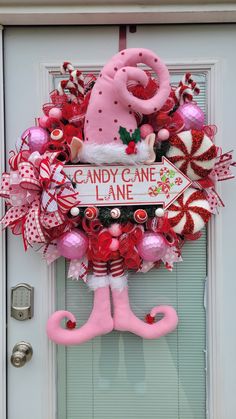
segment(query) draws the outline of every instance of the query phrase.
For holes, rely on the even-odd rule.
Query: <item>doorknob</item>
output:
[[[33,351],[32,347],[29,343],[22,341],[20,342],[18,342],[13,348],[11,358],[11,363],[14,367],[19,368],[24,366],[26,362],[30,361],[31,357],[32,359]]]

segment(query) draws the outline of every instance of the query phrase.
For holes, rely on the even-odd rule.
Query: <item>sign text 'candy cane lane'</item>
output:
[[[73,180],[79,193],[80,202],[79,206],[89,206],[94,205],[98,206],[133,205],[163,205],[163,208],[167,208],[185,190],[191,185],[191,180],[181,172],[167,159],[163,157],[162,162],[156,163],[150,165],[128,166],[102,166],[78,165],[66,166],[64,169],[68,177]]]

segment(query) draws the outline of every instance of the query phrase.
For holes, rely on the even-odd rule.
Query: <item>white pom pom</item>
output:
[[[165,213],[164,209],[159,207],[159,208],[156,209],[155,212],[156,217],[163,217]]]
[[[70,211],[70,214],[73,216],[78,216],[80,212],[80,209],[77,207],[72,207]]]

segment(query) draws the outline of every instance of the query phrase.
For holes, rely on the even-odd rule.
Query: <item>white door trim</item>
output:
[[[34,21],[38,25],[72,25],[119,24],[148,24],[189,23],[236,22],[236,6],[234,1],[222,2],[211,0],[205,1],[201,0],[197,1],[186,0],[182,2],[175,0],[167,3],[165,0],[159,0],[157,5],[156,0],[143,0],[138,6],[136,0],[128,0],[125,2],[122,0],[108,0],[104,2],[100,0],[87,0],[87,2],[80,0],[60,0],[57,2],[54,0],[45,1],[35,0],[22,1],[6,0],[0,7],[0,23],[4,25],[31,25]]]
[[[6,236],[5,232],[0,231],[0,305],[1,303],[0,312],[0,379],[0,416],[2,419],[6,419]],[[0,173],[4,172],[5,168],[5,144],[4,121],[4,98],[3,75],[3,27],[0,26]],[[1,198],[0,207],[0,220],[5,212],[5,204]]]
[[[221,265],[221,239],[222,235],[221,216],[219,213],[210,223],[208,229],[208,278],[206,300],[207,320],[207,343],[206,366],[208,370],[207,395],[207,407],[209,419],[221,419],[224,417],[223,412],[223,397],[221,373],[221,327],[222,309],[220,305],[223,276]],[[204,60],[189,59],[187,63],[184,59],[177,62],[167,62],[168,68],[174,72],[179,70],[184,67],[193,74],[196,72],[202,71],[206,73],[208,78],[208,120],[210,124],[214,124],[217,120],[218,131],[221,132],[221,121],[220,117],[221,111],[221,93],[220,89],[221,63],[218,59]],[[47,360],[48,376],[47,383],[45,383],[45,390],[47,387],[47,397],[45,417],[55,418],[52,413],[56,411],[56,397],[55,390],[56,384],[55,345],[49,343],[48,348]],[[40,99],[42,104],[48,100],[48,93],[53,89],[53,77],[60,75],[60,67],[56,64],[43,63],[40,69]],[[55,299],[56,295],[55,291],[56,277],[55,267],[48,269],[48,279],[44,282],[50,286],[45,287],[44,303],[49,305],[45,308],[45,312],[50,313],[54,312],[56,303]],[[102,68],[101,64],[88,65],[73,63],[83,71],[96,72]],[[219,133],[217,136],[217,145],[221,147],[221,138]]]

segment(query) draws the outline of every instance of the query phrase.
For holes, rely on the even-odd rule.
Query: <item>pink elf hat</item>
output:
[[[143,141],[138,145],[137,156],[132,156],[128,157],[124,150],[124,145],[120,138],[119,131],[120,127],[124,127],[131,135],[137,127],[137,122],[134,114],[137,112],[147,115],[158,111],[164,104],[170,93],[170,82],[168,69],[158,56],[148,49],[136,48],[131,48],[122,51],[115,55],[103,68],[93,88],[85,118],[84,131],[84,143],[78,157],[79,161],[85,161],[97,164],[108,163],[135,163],[142,162],[148,159],[148,147]],[[152,98],[145,100],[137,98],[128,90],[127,85],[130,82],[146,86],[148,82],[148,76],[142,69],[137,67],[138,63],[143,63],[152,69],[158,75],[159,88]]]

